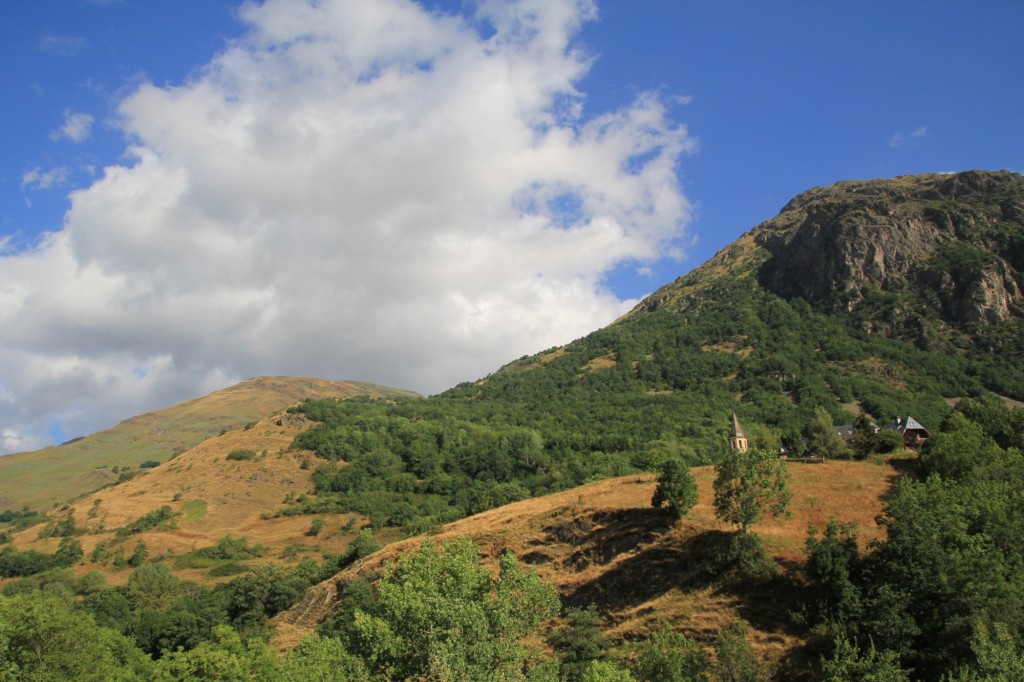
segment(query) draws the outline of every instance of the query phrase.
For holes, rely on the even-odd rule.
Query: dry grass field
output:
[[[316,627],[336,600],[337,586],[361,573],[378,573],[384,565],[415,549],[427,538],[437,545],[462,534],[475,539],[487,564],[496,570],[497,558],[508,550],[556,586],[565,605],[582,607],[594,602],[610,618],[609,634],[618,639],[637,638],[665,624],[709,644],[723,623],[737,617],[749,623],[752,641],[762,654],[776,660],[789,656],[804,643],[789,625],[789,610],[795,606],[793,594],[778,594],[778,586],[764,588],[764,593],[739,593],[720,588],[711,580],[694,580],[692,566],[702,547],[720,532],[732,530],[715,518],[712,503],[713,467],[694,469],[700,493],[698,505],[678,524],[649,504],[656,485],[651,475],[630,476],[597,482],[569,491],[516,503],[449,524],[432,535],[396,542],[309,591],[303,602],[276,619],[279,647],[293,646]],[[889,463],[837,462],[789,464],[793,500],[789,519],[765,521],[755,526],[788,585],[797,581],[809,524],[822,529],[831,518],[854,524],[865,544],[883,533],[874,521],[898,472]]]

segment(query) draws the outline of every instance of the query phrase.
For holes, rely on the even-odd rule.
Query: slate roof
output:
[[[737,417],[734,412],[732,415],[732,425],[730,433],[730,437],[737,438],[742,438],[746,439],[746,437],[742,430]]]

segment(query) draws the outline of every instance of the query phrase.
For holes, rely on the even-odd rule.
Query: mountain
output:
[[[663,289],[642,305],[647,311],[671,301],[677,310],[686,309],[687,291],[725,265],[751,275],[737,263],[738,259],[755,266],[759,285],[788,301],[802,299],[823,313],[850,316],[866,331],[907,340],[926,350],[948,352],[966,348],[991,351],[993,337],[1019,354],[1019,323],[1024,311],[1024,178],[1015,174],[972,171],[958,174],[907,176],[888,180],[850,181],[808,191],[791,200],[776,217],[756,227],[699,271]]]
[[[368,395],[384,397],[414,396],[412,392],[355,382],[344,382],[295,377],[257,377],[228,388],[160,410],[130,418],[110,429],[58,446],[0,457],[0,509],[21,509],[24,505],[39,510],[116,482],[122,472],[137,470],[141,464],[163,462],[214,435],[236,429],[305,399]]]
[[[514,403],[530,415],[517,421],[545,425],[554,430],[608,434],[589,441],[593,449],[631,450],[622,437],[635,444],[669,438],[700,444],[724,441],[727,424],[723,416],[734,410],[759,433],[763,427],[795,442],[817,406],[826,407],[837,423],[850,422],[863,410],[881,425],[906,412],[935,427],[954,398],[988,392],[1024,401],[1024,178],[1014,173],[972,171],[950,175],[921,175],[882,180],[844,182],[806,192],[787,203],[778,216],[753,228],[700,267],[655,292],[614,324],[567,345],[514,361],[480,382],[461,385],[443,395],[448,401]]]

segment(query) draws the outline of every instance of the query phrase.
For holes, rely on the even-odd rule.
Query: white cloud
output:
[[[62,186],[66,183],[68,176],[68,169],[65,167],[58,167],[46,170],[37,167],[26,171],[22,176],[20,185],[23,190],[31,189],[34,190],[44,190]]]
[[[924,137],[928,134],[928,130],[927,126],[922,126],[913,131],[910,136],[913,138],[919,138]]]
[[[239,11],[252,30],[180,87],[141,86],[122,102],[119,110],[132,161],[110,167],[90,187],[73,193],[64,225],[32,250],[0,257],[0,380],[16,398],[0,404],[0,424],[40,433],[56,419],[71,438],[121,419],[258,374],[293,374],[367,380],[431,393],[486,374],[512,358],[576,338],[613,320],[631,306],[603,286],[603,275],[622,263],[648,263],[681,245],[690,209],[674,174],[681,156],[693,147],[684,127],[671,120],[659,95],[643,94],[620,110],[586,115],[585,100],[575,87],[592,59],[573,43],[579,28],[596,10],[584,0],[482,2],[471,19],[433,14],[406,0],[271,0]]]
[[[58,129],[52,132],[50,136],[52,140],[68,139],[76,143],[81,143],[89,138],[94,121],[94,117],[90,114],[65,110],[64,115],[64,124]]]
[[[49,34],[45,34],[40,39],[37,45],[39,50],[48,54],[59,56],[73,56],[86,46],[86,41],[83,37],[75,36],[64,36]]]

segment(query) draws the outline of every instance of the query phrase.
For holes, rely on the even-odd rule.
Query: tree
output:
[[[362,658],[376,675],[389,679],[429,678],[434,679],[521,679],[531,653],[520,641],[558,611],[559,601],[553,586],[543,582],[533,573],[522,572],[511,552],[502,555],[497,581],[479,563],[479,551],[469,538],[460,538],[437,549],[427,541],[420,549],[388,567],[378,586],[378,600],[369,613],[356,610],[348,649]]]
[[[822,679],[826,682],[909,682],[909,672],[900,667],[898,657],[894,651],[877,651],[872,641],[867,651],[862,652],[856,645],[845,639],[836,639],[833,657],[829,660],[822,659]]]
[[[651,502],[652,506],[659,508],[667,503],[669,511],[676,519],[681,518],[697,503],[697,484],[689,468],[678,459],[670,458],[662,462],[658,467],[659,471],[657,480],[658,484]]]
[[[696,641],[664,627],[652,634],[650,638],[628,646],[628,652],[632,660],[631,669],[635,679],[641,682],[695,682],[705,680],[710,670],[710,663],[701,646]]]
[[[343,644],[339,639],[314,634],[306,638],[293,650],[277,661],[274,679],[280,682],[306,682],[310,680],[335,680],[339,682],[369,682],[369,674],[361,660],[345,651]]]
[[[718,637],[718,657],[714,679],[718,682],[766,682],[773,677],[773,666],[766,662],[760,661],[746,638],[746,627],[741,621],[735,620],[721,627]]]
[[[790,496],[787,471],[784,462],[773,452],[755,449],[744,452],[730,450],[716,466],[716,478],[714,482],[714,505],[718,516],[724,521],[738,525],[743,533],[766,512],[774,517],[787,515]]]
[[[814,409],[814,415],[808,423],[807,428],[807,445],[810,453],[830,458],[848,456],[848,450],[841,437],[835,430],[834,424],[831,416],[825,408],[819,406]]]
[[[145,561],[148,556],[148,548],[143,540],[139,540],[136,544],[132,554],[127,561],[128,565],[135,568],[140,567]]]
[[[550,633],[547,639],[552,648],[559,653],[561,676],[563,680],[575,681],[585,678],[584,672],[589,668],[591,663],[602,658],[612,642],[601,630],[602,619],[594,604],[585,609],[569,609],[565,617],[567,628]]]
[[[85,554],[81,545],[75,538],[67,537],[63,537],[53,557],[53,562],[55,566],[64,567],[70,567],[82,559]]]
[[[153,679],[151,661],[125,637],[109,629],[97,626],[91,616],[76,609],[60,597],[42,592],[34,592],[9,598],[0,596],[0,680],[4,675],[4,669],[17,670],[16,679],[38,681],[77,680],[90,681]],[[6,639],[6,653],[2,646]]]

